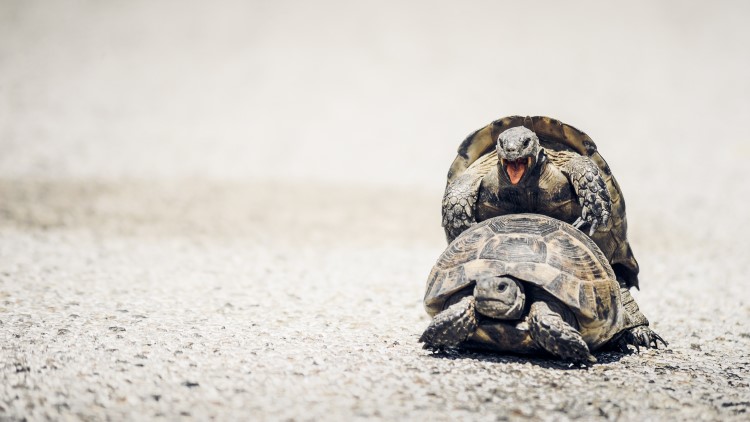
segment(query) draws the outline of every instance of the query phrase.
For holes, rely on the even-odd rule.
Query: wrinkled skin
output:
[[[477,279],[474,291],[474,296],[476,299],[476,311],[481,314],[491,318],[506,320],[520,319],[524,310],[526,296],[522,284],[509,277],[500,277],[489,276]]]
[[[538,137],[532,132],[524,127],[516,127],[507,130],[500,135],[497,141],[497,149],[501,171],[511,184],[516,185],[524,179],[534,167],[538,161],[539,154],[541,149]]]

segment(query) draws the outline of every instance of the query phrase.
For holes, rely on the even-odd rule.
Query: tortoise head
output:
[[[525,304],[525,296],[522,284],[514,279],[506,276],[484,276],[477,279],[474,291],[474,296],[476,300],[476,311],[483,315],[497,319],[520,319],[523,313]]]
[[[505,130],[498,136],[496,149],[497,149],[501,171],[509,180],[514,185],[518,184],[531,169],[536,165],[540,150],[540,144],[539,139],[534,132],[522,126],[518,126]]]

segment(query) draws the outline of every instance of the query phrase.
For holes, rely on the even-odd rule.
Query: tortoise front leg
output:
[[[483,175],[472,172],[467,172],[457,178],[447,186],[443,199],[442,206],[442,225],[445,231],[447,241],[450,243],[464,231],[476,223],[475,210],[478,194],[479,185]]]
[[[467,296],[449,307],[435,316],[430,324],[419,339],[419,342],[424,343],[424,348],[428,348],[457,347],[469,337],[476,329],[478,325],[476,317],[475,306],[476,302],[474,296]]]
[[[590,223],[589,237],[593,235],[598,229],[601,231],[606,230],[611,213],[611,200],[606,183],[602,177],[598,167],[590,158],[583,156],[575,156],[561,166],[561,170],[568,178],[578,196],[579,203],[582,208],[582,215],[573,224],[577,229],[585,224]]]
[[[575,323],[575,319],[563,306],[542,301],[535,301],[531,306],[529,313],[529,328],[532,338],[541,348],[562,359],[574,362],[589,363],[596,362],[596,358],[591,354],[579,331],[571,325]]]

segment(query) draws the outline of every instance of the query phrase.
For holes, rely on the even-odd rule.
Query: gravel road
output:
[[[541,6],[477,3],[452,9],[423,4],[316,2],[316,6],[290,2],[232,4],[124,2],[7,2],[0,10],[0,420],[359,420],[748,420],[750,414],[750,226],[746,222],[750,188],[745,174],[750,153],[743,127],[750,112],[750,30],[746,29],[747,5],[635,2],[619,10],[593,2]],[[507,114],[547,114],[583,129],[594,139],[616,175],[627,199],[631,241],[642,269],[638,303],[670,347],[633,354],[600,353],[598,363],[584,370],[546,359],[475,353],[432,354],[416,342],[429,320],[421,303],[427,274],[445,245],[438,212],[445,174],[462,136],[494,119]]]
[[[248,418],[305,420],[366,418],[503,419],[746,419],[750,401],[750,333],[746,249],[735,249],[722,242],[707,240],[710,228],[684,237],[668,224],[658,236],[636,229],[644,271],[644,290],[637,298],[657,331],[671,342],[668,350],[651,350],[632,355],[598,354],[600,362],[588,369],[569,368],[555,361],[470,353],[435,355],[421,349],[415,340],[429,321],[421,305],[425,277],[444,244],[434,212],[439,198],[395,190],[356,190],[323,186],[122,183],[116,184],[4,181],[0,183],[1,211],[0,316],[2,334],[0,412],[11,419],[132,419],[189,416],[219,420]]]

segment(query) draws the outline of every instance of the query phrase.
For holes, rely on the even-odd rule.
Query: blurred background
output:
[[[277,1],[200,2],[196,1],[75,1],[47,2],[3,0],[0,4],[0,174],[4,177],[99,178],[161,178],[260,179],[360,185],[396,185],[438,191],[459,142],[470,132],[503,115],[549,115],[584,130],[595,140],[632,198],[640,188],[669,188],[675,178],[685,185],[704,175],[695,164],[708,159],[710,173],[722,166],[724,156],[750,156],[750,147],[738,137],[750,112],[750,32],[746,24],[750,11],[748,2],[634,1],[615,5],[592,1],[501,2]],[[636,186],[635,177],[645,172],[655,175],[650,186]]]
[[[380,244],[400,239],[442,247],[439,205],[448,168],[463,137],[497,118],[512,114],[552,116],[585,131],[593,138],[621,184],[627,200],[633,247],[691,242],[714,254],[724,253],[725,243],[750,245],[750,241],[736,234],[737,222],[745,218],[744,201],[750,194],[744,171],[750,151],[743,132],[750,115],[750,30],[745,23],[750,13],[748,2],[637,1],[614,5],[593,1],[561,2],[468,2],[222,1],[73,1],[47,2],[3,0],[0,7],[0,184],[6,198],[5,217],[30,223],[90,225],[92,216],[132,221],[130,228],[187,220],[172,231],[183,236],[198,231],[234,230],[276,222],[271,237],[307,230],[335,240],[347,240],[339,232]],[[104,189],[122,193],[116,203],[100,198]]]
[[[613,5],[594,1],[560,2],[498,2],[278,1],[201,2],[197,1],[77,1],[45,2],[4,0],[0,5],[0,177],[6,180],[43,180],[114,183],[178,181],[273,186],[271,198],[295,188],[394,189],[425,207],[418,210],[406,203],[391,216],[394,230],[420,222],[440,233],[439,204],[447,169],[461,140],[472,131],[503,115],[549,115],[584,130],[595,140],[623,187],[630,209],[631,226],[648,234],[658,225],[672,225],[671,233],[686,234],[697,224],[714,224],[710,236],[735,237],[732,224],[721,224],[743,216],[737,204],[750,193],[742,175],[750,150],[743,133],[750,114],[750,33],[746,23],[750,10],[748,2],[636,1]],[[356,197],[342,202],[311,193],[324,214],[355,206]],[[369,191],[358,201],[363,209],[385,197],[383,192]],[[718,204],[701,215],[695,204]],[[297,206],[281,198],[275,207]],[[665,210],[684,210],[666,218]],[[667,191],[673,192],[669,201],[661,201]]]

